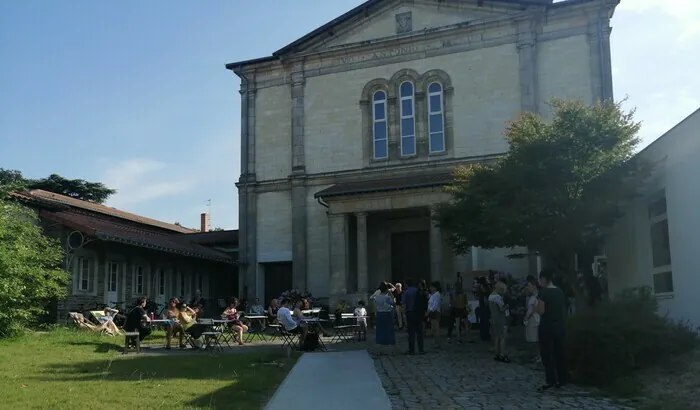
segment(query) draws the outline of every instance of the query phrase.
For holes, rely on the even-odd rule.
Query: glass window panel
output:
[[[373,100],[376,101],[381,101],[386,99],[386,96],[384,92],[383,91],[379,91],[374,93]]]
[[[379,158],[378,159],[387,157],[387,151],[386,140],[382,140],[378,141],[374,141],[374,148],[375,158]]]
[[[375,112],[374,117],[375,120],[384,120],[386,117],[385,103],[379,103],[379,104],[375,104],[374,107]]]
[[[444,143],[443,133],[439,132],[441,133],[431,133],[430,136],[430,152],[434,153],[437,152],[442,152],[445,150]]]
[[[649,218],[651,218],[665,214],[667,211],[666,197],[664,196],[651,204],[648,208],[649,214]]]
[[[672,271],[667,272],[659,273],[653,275],[653,287],[655,293],[671,293],[674,291]]]
[[[401,84],[400,91],[400,95],[401,97],[405,97],[412,96],[413,94],[413,86],[410,82],[405,82]]]
[[[406,118],[408,119],[403,119],[401,122],[401,135],[404,136],[410,136],[415,135],[415,123],[413,118]]]
[[[415,149],[416,151],[415,144],[415,137],[411,136],[412,137],[402,137],[401,142],[401,148],[402,156],[406,156],[415,155]]]
[[[430,117],[429,129],[430,133],[438,132],[442,132],[443,130],[443,118],[442,114],[431,114]]]
[[[428,92],[431,93],[436,93],[441,92],[442,89],[440,84],[436,83],[433,83],[429,85]]]
[[[404,116],[412,116],[413,114],[413,100],[411,99],[406,99],[401,101],[401,115]]]
[[[374,125],[374,139],[377,140],[383,140],[387,138],[386,122],[381,121],[383,122],[375,122]]]
[[[665,219],[653,224],[651,227],[651,237],[652,253],[653,267],[656,268],[671,265],[670,244],[668,226],[668,221]]]
[[[442,111],[441,96],[442,95],[431,95],[430,98],[430,111],[431,113],[440,112]]]

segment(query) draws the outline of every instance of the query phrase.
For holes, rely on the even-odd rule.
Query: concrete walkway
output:
[[[376,372],[373,361],[365,350],[357,351],[306,353],[300,358],[287,376],[265,408],[267,410],[287,410],[291,408],[321,408],[329,410],[361,409],[366,410],[386,410],[391,409],[390,401]]]

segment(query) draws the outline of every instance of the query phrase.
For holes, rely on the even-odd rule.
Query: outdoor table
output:
[[[153,327],[156,326],[171,326],[173,321],[169,319],[153,319],[148,322],[149,326]],[[153,346],[151,345],[150,345],[148,346]]]
[[[264,333],[266,326],[267,319],[268,319],[266,315],[246,315],[245,318],[249,319],[251,323],[249,327],[248,333],[246,333],[246,337],[245,342],[248,343],[252,341],[256,336],[262,341],[266,341]]]
[[[351,342],[353,339],[355,331],[359,329],[359,325],[357,323],[357,319],[362,318],[366,319],[370,316],[355,316],[354,313],[342,313],[340,319],[341,323],[337,326],[334,327],[335,332],[335,336],[330,341],[347,342]],[[351,319],[354,322],[351,324],[344,324]]]
[[[214,319],[213,322],[215,326],[220,326],[222,334],[221,336],[222,342],[226,344],[230,349],[232,346],[231,342],[235,341],[235,334],[231,326],[228,326],[228,324],[234,322],[233,320],[225,319]]]

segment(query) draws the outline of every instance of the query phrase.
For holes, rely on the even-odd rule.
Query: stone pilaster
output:
[[[347,293],[346,285],[348,264],[347,249],[347,214],[329,214],[329,249],[330,271],[329,285],[331,298],[336,300]]]
[[[241,175],[237,185],[239,193],[239,275],[243,275],[243,288],[239,289],[240,296],[244,296],[250,299],[255,297],[256,293],[257,259],[256,196],[253,186],[256,180],[255,171],[255,100],[256,96],[254,82],[254,78],[250,78],[241,81]],[[244,288],[248,289],[244,295]]]
[[[519,61],[520,90],[522,111],[536,113],[538,109],[537,59],[536,42],[536,22],[531,15],[526,19],[517,21],[517,45]]]
[[[292,251],[293,271],[293,284],[295,288],[304,289],[308,288],[307,277],[307,210],[306,205],[307,191],[305,177],[304,132],[304,112],[305,80],[303,70],[303,63],[292,67],[291,99],[292,103],[291,114],[291,132],[292,138],[291,145],[291,162],[292,166],[291,173],[292,190],[291,194],[292,208],[292,237],[293,247]]]
[[[369,289],[368,266],[368,251],[367,228],[367,212],[356,213],[357,225],[357,292],[362,295],[366,295]]]
[[[591,71],[592,97],[594,101],[601,100],[613,100],[612,70],[611,65],[610,38],[611,28],[609,24],[609,19],[606,10],[602,9],[597,15],[592,15],[588,24],[588,41],[590,53]]]
[[[307,290],[308,286],[307,279],[307,214],[306,203],[307,191],[306,182],[303,177],[293,177],[291,181],[292,183],[291,197],[292,207],[292,238],[293,246],[292,253],[293,283],[295,288]]]
[[[431,209],[430,211],[431,215],[430,228],[430,249],[431,271],[431,281],[438,280],[442,280],[443,273],[443,241],[441,229],[434,223],[435,210]]]

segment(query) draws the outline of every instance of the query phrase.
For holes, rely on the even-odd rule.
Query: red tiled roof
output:
[[[21,200],[29,201],[36,200],[78,208],[146,225],[181,233],[188,233],[199,232],[199,230],[187,228],[123,211],[110,207],[85,201],[54,193],[42,190],[35,189],[28,192],[24,192],[20,193],[16,192],[11,195]]]
[[[188,256],[218,261],[228,263],[235,263],[233,259],[224,253],[198,244],[188,239],[188,235],[158,231],[148,226],[138,227],[121,222],[117,218],[112,218],[78,209],[70,209],[66,210],[40,210],[40,217],[53,221],[105,241],[125,243],[125,244]]]
[[[362,194],[378,192],[387,192],[408,189],[424,188],[441,186],[450,184],[454,179],[451,172],[450,173],[428,174],[415,175],[396,178],[387,178],[337,184],[318,192],[313,196],[316,198],[327,198],[339,196]]]

